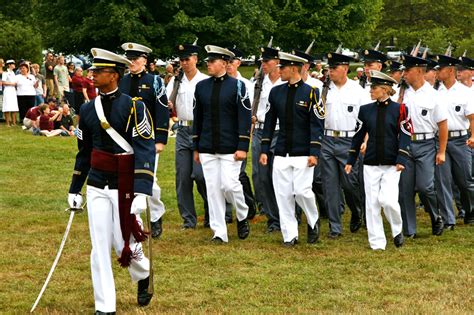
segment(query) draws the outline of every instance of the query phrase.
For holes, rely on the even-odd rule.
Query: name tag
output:
[[[141,90],[146,89],[150,89],[150,87],[145,84],[142,84],[140,87],[140,89],[143,89]]]
[[[308,102],[300,101],[296,103],[298,106],[306,107],[307,109],[308,105],[307,103]]]

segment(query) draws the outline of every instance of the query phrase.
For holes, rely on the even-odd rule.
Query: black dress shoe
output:
[[[353,233],[357,232],[361,227],[362,225],[362,221],[359,214],[353,211],[351,216],[350,227],[350,231]]]
[[[444,230],[452,230],[450,231],[454,230],[455,226],[454,224],[445,224],[444,226]]]
[[[441,216],[438,216],[434,222],[432,222],[432,234],[438,236],[440,236],[443,232],[444,228],[444,224],[442,219]]]
[[[310,228],[312,227],[309,225],[307,225],[307,243],[311,244],[315,243],[319,240],[320,234],[320,228],[319,230],[320,221],[318,220],[314,228]]]
[[[287,247],[291,247],[295,246],[298,242],[297,238],[296,237],[294,238],[290,241],[286,242],[283,242],[283,246]]]
[[[247,219],[243,219],[245,220],[239,221],[237,219],[237,227],[238,237],[241,239],[245,239],[248,237],[250,230],[249,224]]]
[[[211,243],[218,244],[222,244],[224,243],[223,239],[222,239],[219,237],[216,236],[211,239]]]
[[[153,294],[148,293],[149,279],[149,277],[146,278],[138,281],[137,300],[138,304],[141,306],[145,306],[149,304],[152,298]]]
[[[117,313],[115,312],[104,312],[96,310],[94,314],[97,315],[114,315]]]
[[[152,238],[158,238],[161,236],[162,232],[162,218],[161,218],[155,222],[151,222]]]
[[[395,236],[393,240],[396,247],[401,247],[404,243],[404,237],[402,233],[401,233],[396,236]]]
[[[341,233],[333,232],[329,232],[327,236],[328,236],[329,239],[335,239],[333,240],[337,239],[343,235]]]

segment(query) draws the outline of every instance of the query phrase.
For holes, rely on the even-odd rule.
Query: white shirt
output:
[[[448,129],[449,131],[469,129],[470,125],[469,119],[466,117],[469,115],[474,114],[474,93],[466,86],[456,81],[456,83],[450,88],[448,90],[444,84],[440,84],[438,91],[439,99],[441,106],[445,107],[447,111],[448,123]]]
[[[307,84],[314,88],[318,88],[319,90],[319,95],[321,96],[322,91],[323,87],[323,83],[321,80],[317,79],[314,78],[308,75],[308,76],[305,82]]]
[[[10,70],[7,70],[2,73],[2,75],[1,80],[5,82],[14,83],[18,82],[16,76],[14,72]],[[15,87],[13,86],[9,86],[5,85],[2,87],[7,88],[11,88],[15,89]]]
[[[36,79],[32,74],[28,74],[27,76],[21,75],[23,74],[17,74],[16,77],[17,84],[16,88],[17,92],[17,95],[22,96],[35,96],[36,94],[36,90],[34,86]]]
[[[392,101],[397,102],[398,102],[398,99],[400,95],[400,86],[398,85],[394,85],[392,88],[394,89],[395,93],[394,95],[390,97]]]
[[[281,84],[285,82],[280,79],[279,77],[274,83],[269,79],[268,75],[265,75],[264,78],[262,85],[262,90],[260,96],[259,104],[258,105],[257,114],[256,114],[258,122],[263,123],[265,120],[265,116],[267,111],[268,99],[270,92],[273,87]]]
[[[209,77],[197,70],[197,72],[190,82],[185,74],[184,74],[177,94],[175,107],[178,119],[181,120],[193,120],[193,102],[196,84],[201,81]],[[170,98],[173,88],[175,77],[173,77],[169,82],[166,88],[167,90],[167,97]]]
[[[340,88],[339,88],[331,81],[327,96],[326,106],[325,129],[343,131],[353,131],[356,127],[356,120],[361,106],[366,104],[366,93],[360,85],[358,81],[347,79],[346,83]]]
[[[411,86],[405,91],[403,102],[407,107],[413,124],[414,133],[432,133],[438,131],[438,123],[448,119],[445,107],[440,105],[438,101],[438,93],[429,83],[425,81],[424,85],[415,91]]]
[[[237,79],[241,80],[245,85],[249,98],[251,104],[252,104],[254,96],[254,84],[249,80],[243,77],[240,72],[237,72]]]

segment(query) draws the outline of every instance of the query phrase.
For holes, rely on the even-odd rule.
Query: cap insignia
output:
[[[368,55],[369,54],[368,50],[365,50],[364,53],[366,55]]]
[[[332,54],[330,52],[327,56],[328,58],[332,58]]]
[[[261,52],[264,52],[265,50],[262,46],[261,48]]]
[[[129,49],[132,49],[133,48],[133,44],[129,43],[128,46]]]
[[[92,54],[94,57],[97,56],[97,53],[95,49],[93,49],[92,52]]]
[[[184,46],[183,45],[179,45],[178,49],[182,51],[183,49],[184,51]]]

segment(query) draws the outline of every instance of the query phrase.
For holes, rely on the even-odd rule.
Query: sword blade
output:
[[[33,312],[40,300],[49,282],[58,262],[62,253],[65,244],[75,215],[75,211],[71,211],[68,223],[61,243],[55,259],[49,273],[43,286],[37,298],[30,311],[31,312]]]
[[[148,230],[149,234],[147,239],[148,243],[148,248],[149,268],[149,283],[148,290],[147,290],[149,294],[153,294],[154,292],[154,277],[153,266],[152,245],[152,235],[151,220],[151,216],[149,204],[147,202],[147,207],[146,211],[147,219]]]

